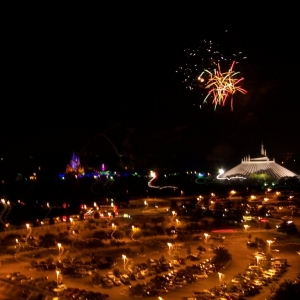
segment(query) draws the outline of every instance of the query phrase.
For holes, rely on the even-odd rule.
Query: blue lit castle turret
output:
[[[75,173],[77,174],[82,173],[84,172],[84,168],[82,167],[80,163],[80,159],[78,155],[76,155],[73,151],[72,159],[70,160],[70,164],[67,165],[66,170],[66,174],[71,173]]]

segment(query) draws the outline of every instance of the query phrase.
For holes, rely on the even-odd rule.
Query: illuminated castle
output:
[[[234,179],[247,179],[249,175],[256,174],[266,174],[273,178],[277,180],[284,177],[293,177],[298,175],[276,163],[274,159],[270,160],[266,155],[266,151],[264,148],[263,143],[261,146],[261,156],[257,158],[250,158],[250,155],[249,155],[242,159],[241,163],[235,167],[227,171],[222,173],[217,176],[218,179],[225,179],[229,180]]]
[[[66,169],[66,173],[74,173],[79,174],[77,173],[82,173],[84,172],[84,168],[83,168],[80,163],[80,159],[73,151],[72,159],[70,160],[70,164],[67,165]]]

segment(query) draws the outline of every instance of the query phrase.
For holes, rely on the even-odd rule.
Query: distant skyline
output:
[[[188,166],[224,163],[230,164],[248,154],[256,155],[263,140],[269,158],[281,159],[285,152],[300,154],[298,138],[299,125],[297,92],[299,59],[299,44],[298,25],[292,14],[292,7],[283,10],[278,7],[266,12],[253,10],[253,14],[228,16],[219,19],[199,14],[166,15],[152,14],[105,16],[101,13],[88,12],[69,14],[59,11],[53,15],[27,16],[8,18],[4,28],[3,48],[5,53],[2,57],[2,106],[1,110],[2,126],[0,133],[1,147],[0,154],[13,162],[32,155],[48,163],[60,156],[67,164],[73,150],[83,154],[90,151],[104,157],[115,155],[107,140],[95,137],[104,132],[113,142],[120,153],[133,160],[156,165],[165,162]],[[210,103],[204,105],[202,95],[196,91],[187,94],[176,70],[186,59],[184,52],[185,47],[198,47],[204,38],[220,39],[226,29],[230,34],[230,40],[248,55],[240,70],[244,78],[243,87],[248,90],[247,95],[235,95],[233,113],[228,105],[215,110]]]

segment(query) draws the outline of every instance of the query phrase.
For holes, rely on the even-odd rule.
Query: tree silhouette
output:
[[[230,261],[232,259],[232,255],[230,254],[226,248],[222,247],[217,247],[219,248],[214,249],[214,253],[215,255],[213,259],[218,265],[223,265]]]
[[[285,281],[281,283],[279,287],[275,292],[271,299],[274,300],[278,300],[287,299],[291,300],[295,299],[299,299],[300,295],[300,283],[299,281],[295,281],[285,280]]]

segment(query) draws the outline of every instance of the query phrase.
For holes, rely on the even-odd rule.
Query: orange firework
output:
[[[234,78],[240,72],[234,72],[233,69],[235,62],[234,61],[227,72],[222,73],[219,64],[218,66],[218,70],[215,70],[213,74],[211,71],[206,70],[198,77],[202,79],[202,74],[205,72],[209,74],[209,78],[205,86],[206,89],[210,89],[208,93],[204,100],[205,103],[211,95],[213,99],[212,102],[216,108],[217,105],[221,105],[224,106],[230,94],[231,96],[231,108],[233,111],[233,96],[236,92],[240,92],[246,95],[247,91],[238,85],[244,78]]]

